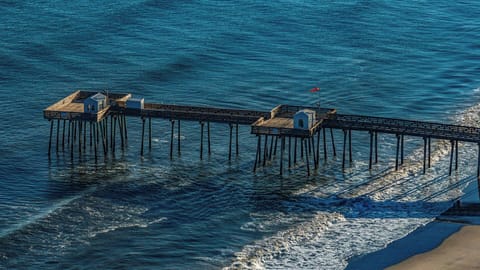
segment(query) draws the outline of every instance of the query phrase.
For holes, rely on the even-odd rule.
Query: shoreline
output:
[[[439,216],[434,220],[418,228],[402,238],[392,242],[382,249],[362,256],[352,258],[348,261],[347,270],[354,270],[387,269],[392,270],[415,269],[475,269],[480,268],[480,259],[476,259],[477,251],[480,247],[480,207],[477,181],[473,181],[464,190],[465,194],[461,199],[461,204],[454,206]]]
[[[427,269],[480,269],[480,261],[477,257],[480,244],[480,225],[465,225],[457,232],[453,234],[443,241],[441,245],[428,252],[416,255],[405,260],[398,264],[385,268],[389,270],[420,269],[418,270]]]

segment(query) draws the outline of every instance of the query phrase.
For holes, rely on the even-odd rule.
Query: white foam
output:
[[[348,178],[331,185],[320,185],[316,187],[309,183],[292,195],[299,196],[299,200],[287,203],[288,214],[252,215],[251,220],[243,225],[241,229],[262,232],[273,232],[276,227],[290,224],[289,228],[276,232],[273,236],[267,237],[245,246],[240,252],[236,253],[233,262],[227,269],[345,269],[350,258],[378,250],[429,222],[450,205],[448,201],[458,197],[471,179],[465,177],[476,173],[476,147],[460,146],[460,172],[448,178],[450,143],[438,140],[432,140],[431,168],[423,176],[423,144],[405,159],[406,164],[397,171],[390,170],[373,179],[365,162],[355,162],[352,171],[344,171]],[[451,120],[458,124],[472,126],[478,126],[479,121],[480,103],[458,114]],[[299,223],[302,218],[298,213],[306,210],[313,211],[321,209],[325,210],[336,209],[338,213],[319,212],[310,219]],[[429,203],[422,200],[428,197]],[[480,88],[476,88],[474,92],[479,92]]]

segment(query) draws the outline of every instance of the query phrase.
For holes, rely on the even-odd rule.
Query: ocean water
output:
[[[0,119],[0,269],[344,269],[350,259],[382,248],[431,220],[460,196],[476,171],[477,145],[461,144],[459,171],[448,177],[449,143],[433,140],[432,168],[422,175],[422,139],[406,137],[406,165],[394,172],[395,137],[383,134],[379,138],[380,163],[368,171],[368,134],[353,131],[354,163],[343,172],[340,159],[330,157],[308,178],[303,164],[281,177],[275,164],[252,173],[256,142],[248,127],[240,127],[240,155],[228,163],[228,126],[212,123],[212,155],[201,161],[199,157],[199,123],[182,122],[182,154],[168,159],[169,121],[154,120],[153,149],[140,158],[140,119],[128,118],[129,140],[127,149],[96,163],[91,158],[71,159],[67,152],[47,157],[49,123],[43,119],[42,109],[77,89],[95,89],[138,94],[153,102],[268,110],[279,104],[313,105],[317,102],[345,113],[392,117],[479,126],[480,98],[480,4],[475,1],[402,1],[246,1],[235,2],[213,1],[13,1],[0,1],[0,98],[2,102]],[[341,134],[335,132],[337,148],[341,149]],[[319,94],[308,93],[312,87],[321,87]]]

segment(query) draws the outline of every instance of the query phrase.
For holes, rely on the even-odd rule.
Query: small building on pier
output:
[[[87,113],[97,113],[105,108],[107,103],[107,97],[101,93],[97,93],[89,97],[84,100],[84,112]]]
[[[142,97],[137,97],[133,96],[135,97],[130,97],[126,102],[126,108],[131,109],[144,109],[144,98]]]
[[[315,111],[308,109],[304,109],[299,111],[295,114],[293,118],[294,122],[294,128],[297,129],[310,129],[315,123],[316,122]]]

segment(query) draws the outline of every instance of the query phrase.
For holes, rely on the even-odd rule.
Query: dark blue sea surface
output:
[[[95,162],[89,149],[83,159],[61,151],[49,160],[47,155],[49,124],[43,117],[42,110],[59,99],[78,89],[126,92],[144,96],[147,102],[268,110],[279,104],[320,105],[337,109],[339,113],[372,115],[478,126],[480,101],[480,6],[477,1],[232,1],[0,1],[0,219],[0,269],[264,269],[343,269],[350,258],[378,250],[431,220],[457,198],[476,171],[476,145],[460,145],[460,171],[448,178],[449,143],[434,140],[431,170],[422,175],[422,139],[406,137],[406,166],[394,172],[395,137],[380,135],[380,163],[368,171],[368,134],[354,131],[354,163],[342,172],[341,159],[329,157],[312,176],[307,177],[302,163],[281,177],[275,164],[252,173],[256,142],[247,125],[240,128],[240,155],[228,162],[228,125],[212,124],[212,155],[199,159],[200,124],[182,121],[182,154],[169,160],[170,123],[165,120],[153,120],[153,149],[140,158],[141,120],[128,117],[129,138],[127,149]],[[342,147],[341,132],[335,132],[338,150]],[[320,87],[319,93],[309,93],[311,87]],[[464,183],[455,188],[449,188],[458,181]]]

